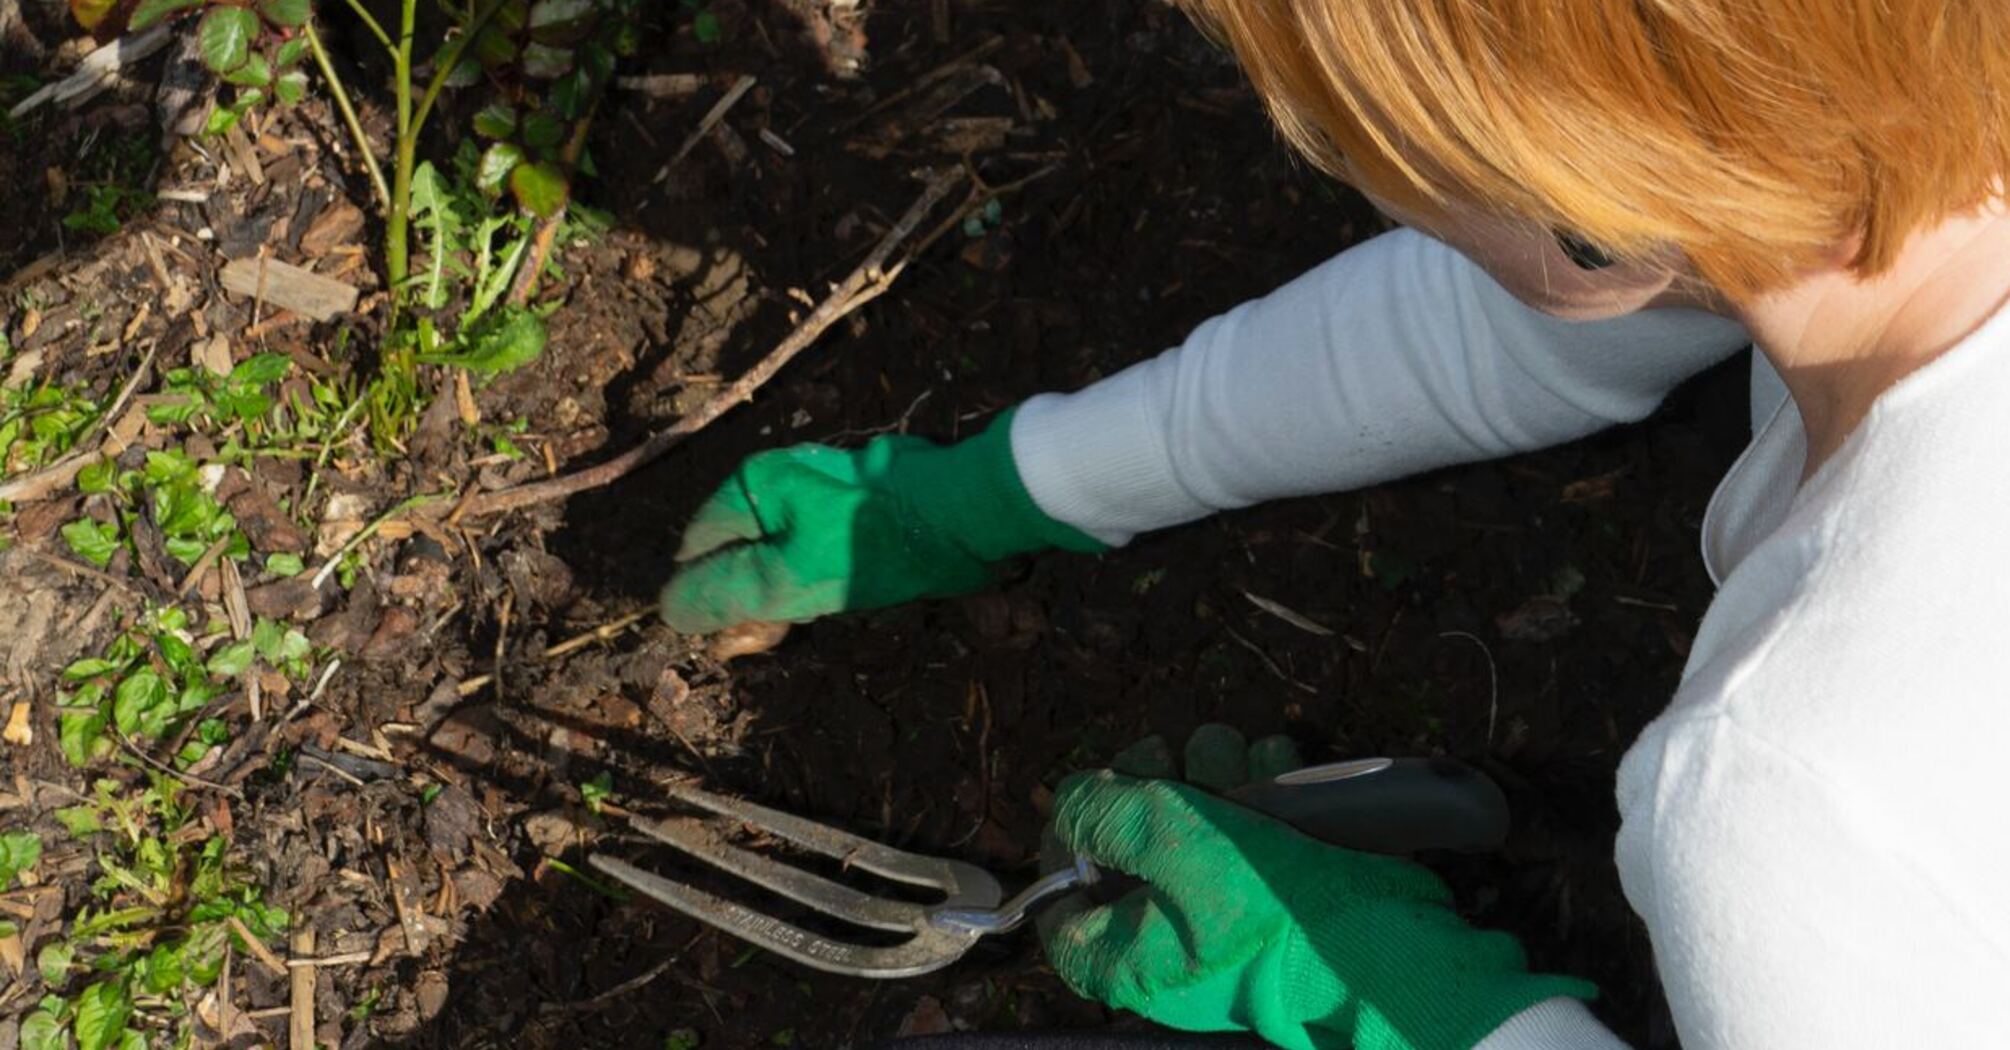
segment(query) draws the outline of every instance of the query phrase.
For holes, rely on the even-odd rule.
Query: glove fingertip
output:
[[[1268,780],[1304,767],[1304,761],[1295,741],[1289,736],[1278,734],[1260,739],[1251,744],[1248,751],[1248,773],[1252,782]]]
[[[1169,743],[1160,734],[1152,734],[1123,749],[1109,761],[1110,768],[1126,775],[1143,778],[1172,778],[1179,774]]]
[[[719,630],[728,625],[716,612],[693,600],[688,587],[679,587],[679,581],[685,577],[680,572],[659,592],[658,613],[669,627],[681,634],[706,634]]]
[[[1188,739],[1184,754],[1187,780],[1218,793],[1225,793],[1247,782],[1249,778],[1247,740],[1237,729],[1222,723],[1208,723],[1197,728]]]

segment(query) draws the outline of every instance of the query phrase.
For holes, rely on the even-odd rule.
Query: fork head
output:
[[[853,926],[910,935],[893,945],[863,944],[807,930],[782,919],[601,853],[591,856],[590,865],[645,896],[781,956],[827,972],[873,978],[898,978],[930,972],[952,963],[974,944],[979,934],[929,922],[929,912],[940,907],[994,909],[1002,899],[1001,886],[989,872],[967,863],[898,850],[812,821],[754,804],[679,785],[667,789],[673,801],[726,818],[726,827],[697,818],[674,817],[658,821],[635,820],[636,830],[725,872]],[[875,896],[733,844],[727,833],[735,823],[886,879],[943,893],[943,901],[922,904]]]

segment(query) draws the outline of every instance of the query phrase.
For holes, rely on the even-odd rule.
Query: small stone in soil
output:
[[[583,837],[584,831],[569,813],[558,809],[531,814],[524,819],[524,830],[527,838],[544,853],[555,856],[563,853]]]

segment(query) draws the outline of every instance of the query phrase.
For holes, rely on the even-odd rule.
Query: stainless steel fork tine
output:
[[[635,820],[631,826],[651,838],[671,846],[724,871],[828,915],[864,927],[896,931],[913,931],[923,917],[923,907],[911,903],[877,897],[731,844],[718,831],[693,819],[658,821]]]
[[[879,876],[904,883],[941,889],[955,902],[982,908],[996,904],[1002,894],[993,876],[974,865],[906,852],[820,823],[743,800],[717,795],[683,784],[667,785],[666,792],[677,801],[746,823],[803,848]]]
[[[876,978],[896,978],[919,975],[945,967],[960,957],[977,937],[973,934],[942,930],[923,923],[911,940],[895,946],[882,947],[851,944],[820,935],[689,885],[663,878],[606,855],[593,855],[590,864],[623,883],[690,916],[788,959],[831,973]]]

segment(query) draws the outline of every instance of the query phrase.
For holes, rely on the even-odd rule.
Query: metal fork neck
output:
[[[995,909],[979,909],[956,907],[931,908],[926,915],[930,924],[943,931],[978,936],[1007,933],[1021,925],[1037,906],[1053,898],[1093,884],[1099,877],[1099,872],[1087,856],[1077,854],[1072,865],[1047,874]]]

